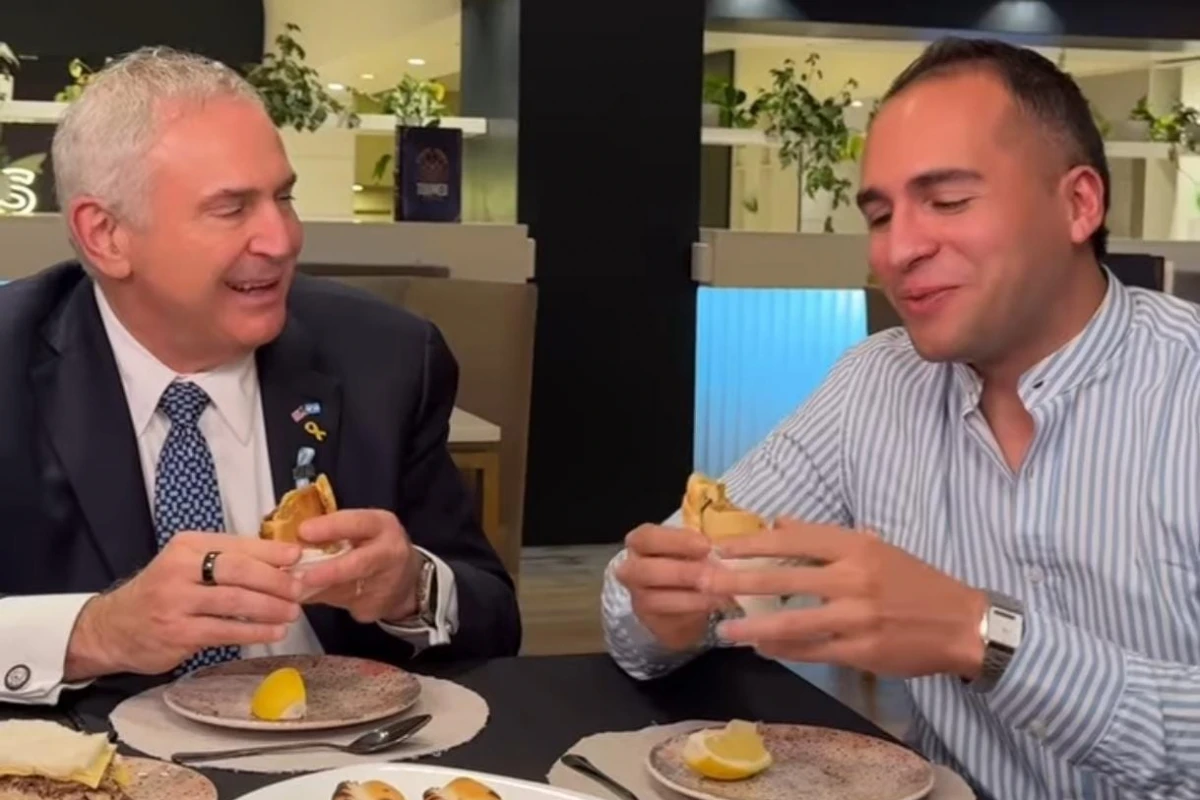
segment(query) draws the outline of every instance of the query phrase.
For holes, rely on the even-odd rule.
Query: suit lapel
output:
[[[336,463],[341,405],[341,387],[338,378],[321,369],[313,341],[297,320],[290,318],[284,330],[275,341],[259,350],[257,357],[264,419],[276,501],[295,485],[294,471],[299,453],[304,448],[312,448],[314,474],[325,473],[337,492]]]
[[[114,357],[96,305],[91,280],[83,280],[75,289],[61,312],[43,331],[51,352],[32,369],[32,384],[38,407],[44,411],[42,419],[86,520],[86,526],[115,580],[139,571],[156,553],[152,521],[133,427]]]
[[[341,403],[341,384],[336,377],[321,369],[313,339],[294,317],[290,317],[284,330],[276,340],[258,351],[257,360],[265,428],[275,492],[276,502],[295,485],[294,471],[301,448],[313,448],[313,474],[324,473],[330,480],[337,497],[339,484],[336,469]],[[326,650],[339,650],[338,640],[343,614],[333,607],[305,606],[305,616]]]

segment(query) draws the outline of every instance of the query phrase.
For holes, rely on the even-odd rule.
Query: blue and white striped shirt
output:
[[[1200,308],[1166,295],[1125,287],[1110,274],[1105,300],[1082,333],[1022,376],[1018,392],[1035,421],[1035,436],[1019,471],[1008,468],[978,407],[982,383],[969,366],[925,362],[900,328],[876,334],[844,355],[812,397],[724,476],[732,500],[761,514],[868,529],[962,581],[1023,599],[1026,609],[1023,643],[1001,682],[988,694],[976,694],[948,675],[907,681],[916,712],[911,740],[927,756],[954,769],[996,800],[1047,798],[1198,798],[1200,790]],[[665,673],[695,655],[666,652],[631,613],[628,593],[611,574],[623,551],[609,566],[602,602],[609,650],[627,672],[642,679]]]

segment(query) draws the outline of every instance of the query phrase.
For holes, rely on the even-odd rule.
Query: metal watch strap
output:
[[[418,580],[418,607],[417,616],[424,623],[430,626],[434,625],[436,618],[437,589],[436,566],[433,561],[422,554],[422,562],[420,576]]]
[[[985,590],[990,603],[980,622],[980,635],[984,645],[984,659],[978,678],[967,683],[968,688],[976,692],[984,693],[992,690],[1004,674],[1015,655],[1023,629],[1024,613],[1023,605],[1019,600],[997,592]]]

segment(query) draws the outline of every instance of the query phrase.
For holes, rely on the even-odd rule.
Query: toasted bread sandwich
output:
[[[126,790],[130,783],[130,775],[116,754],[116,747],[104,734],[84,734],[52,722],[40,720],[12,720],[0,722],[0,800],[130,800]]]
[[[756,533],[769,527],[767,521],[760,516],[741,508],[729,500],[724,484],[699,473],[694,473],[689,477],[681,509],[684,526],[700,532],[714,542],[732,537]],[[778,610],[787,599],[782,597],[743,595],[733,599],[746,615],[755,615]],[[773,558],[744,558],[723,561],[735,569],[755,569],[780,565],[783,561]]]
[[[681,508],[684,525],[715,540],[727,537],[754,533],[767,527],[767,523],[758,515],[742,509],[728,499],[725,485],[700,473],[693,473],[688,480]]]
[[[277,541],[305,544],[299,537],[299,527],[307,520],[337,511],[337,503],[330,483],[324,474],[319,474],[313,482],[286,492],[276,509],[261,523],[259,538]],[[337,553],[345,547],[342,543],[334,542],[315,548],[327,553]]]

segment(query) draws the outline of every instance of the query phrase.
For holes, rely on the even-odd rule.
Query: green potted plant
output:
[[[1147,96],[1142,96],[1130,113],[1131,120],[1144,124],[1150,141],[1168,143],[1170,147],[1169,155],[1172,161],[1177,164],[1181,150],[1194,154],[1200,152],[1200,110],[1177,100],[1168,112],[1160,116],[1155,114],[1149,107]]]
[[[390,164],[393,168],[394,182],[393,219],[400,221],[461,222],[462,180],[462,129],[441,127],[446,110],[444,85],[436,81],[419,79],[407,74],[394,86],[370,96],[379,105],[381,113],[393,116],[396,122],[394,153],[382,156],[375,165],[374,178],[378,182],[385,174]]]
[[[19,62],[14,52],[5,42],[0,41],[0,103],[13,97],[13,74],[19,67]]]
[[[274,123],[281,129],[290,128],[298,132],[312,132],[322,127],[331,118],[335,118],[339,125],[352,128],[358,125],[359,119],[352,109],[329,93],[317,70],[306,63],[307,53],[295,36],[302,31],[298,25],[289,22],[275,38],[276,52],[265,52],[261,62],[245,66],[245,77],[255,88],[262,98]]]
[[[74,102],[89,84],[94,74],[93,70],[81,59],[75,58],[69,62],[68,69],[72,82],[55,94],[55,102]],[[108,58],[106,62],[112,60]]]
[[[750,114],[766,123],[766,132],[779,140],[778,158],[783,167],[796,164],[800,182],[799,212],[799,230],[812,230],[811,222],[823,219],[819,224],[823,232],[833,232],[833,212],[850,202],[849,191],[853,183],[836,170],[841,163],[858,159],[864,139],[846,123],[846,110],[854,103],[850,92],[858,86],[851,78],[837,94],[819,100],[810,87],[812,80],[823,78],[818,54],[812,53],[805,59],[804,68],[799,70],[791,59],[785,60],[782,67],[771,70],[772,86],[761,91],[750,107]],[[806,199],[815,207],[815,213],[806,213]]]
[[[334,96],[316,68],[307,63],[307,52],[299,41],[300,27],[289,21],[274,38],[274,50],[264,53],[261,62],[243,66],[243,74],[261,97],[273,122],[277,127],[293,168],[298,177],[295,206],[298,215],[311,218],[350,218],[354,216],[355,130],[361,120],[349,102]]]
[[[713,75],[707,75],[704,82],[702,114],[704,127],[751,128],[755,126],[756,120],[750,109],[746,92],[733,86],[729,80]]]

